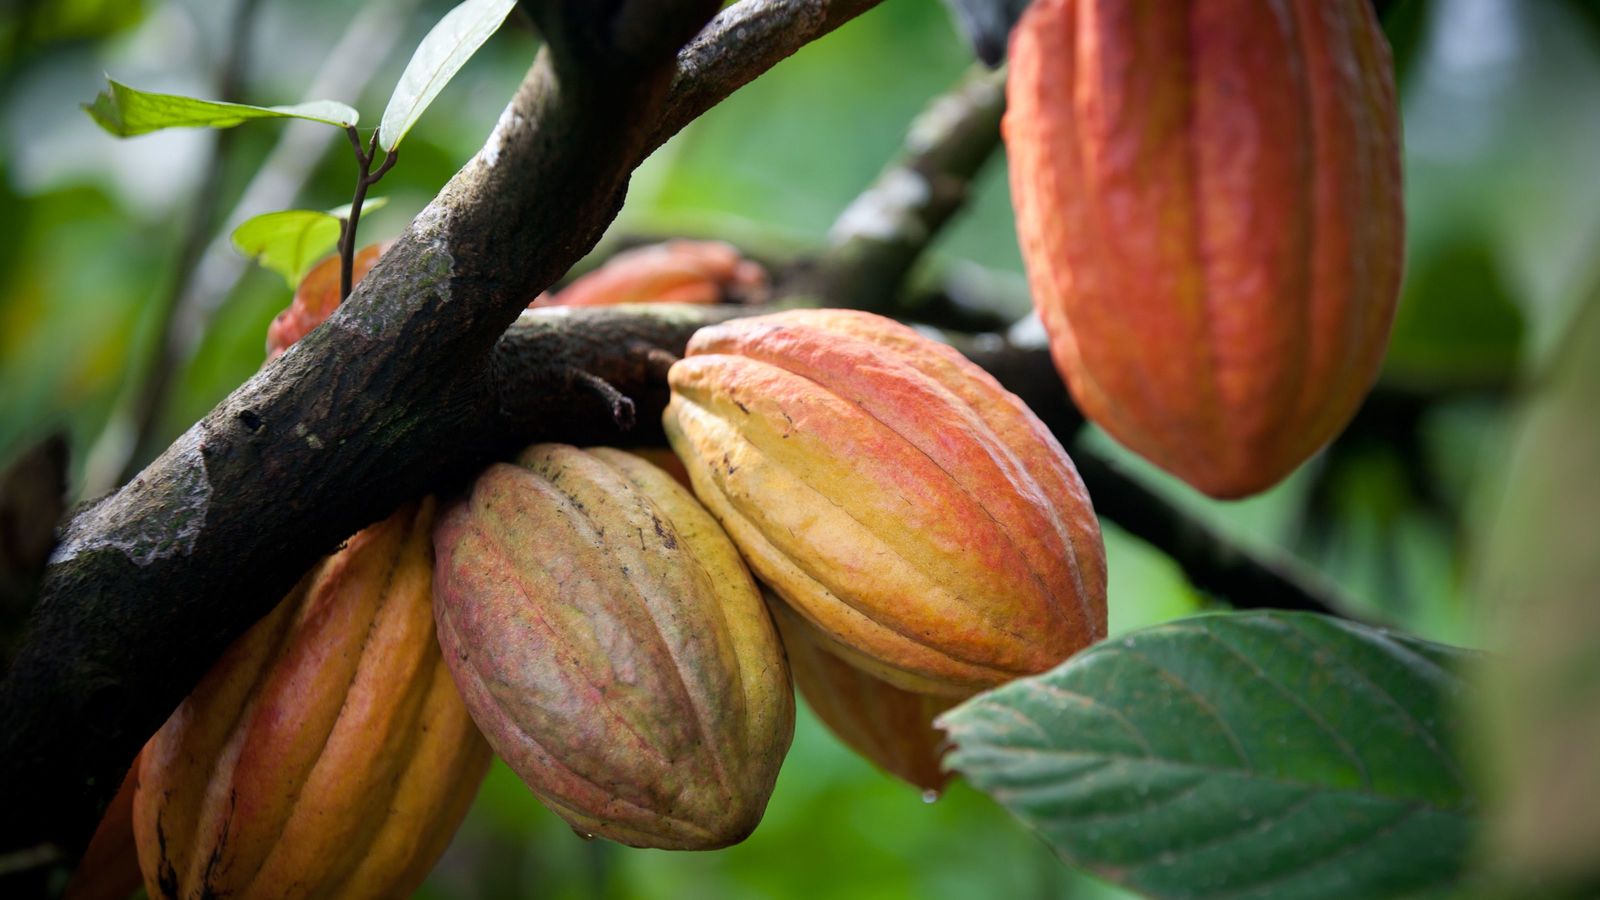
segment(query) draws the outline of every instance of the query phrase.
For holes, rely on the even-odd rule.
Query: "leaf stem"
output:
[[[345,130],[355,153],[359,169],[357,182],[348,217],[341,225],[340,247],[341,267],[340,298],[341,302],[350,295],[353,285],[353,261],[355,253],[355,238],[363,203],[369,188],[380,180],[397,163],[397,149],[388,152],[376,170],[371,167],[377,154],[379,133],[375,128],[365,149],[355,126],[349,126]]]

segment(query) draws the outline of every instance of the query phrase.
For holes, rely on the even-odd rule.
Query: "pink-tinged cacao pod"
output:
[[[710,849],[737,843],[759,823],[793,734],[794,700],[787,665],[770,616],[731,542],[689,492],[660,470],[626,452],[547,444],[530,447],[515,464],[495,464],[479,475],[469,497],[442,515],[434,537],[439,561],[434,599],[441,643],[472,714],[497,752],[540,798],[578,831],[636,846],[669,849]]]
[[[491,757],[441,659],[432,616],[431,499],[363,530],[309,573],[285,601],[234,644],[144,749],[134,804],[134,827],[147,891],[156,898],[396,897],[406,895],[419,884],[446,847],[475,795]]]
[[[1277,483],[1343,429],[1376,377],[1392,321],[1404,257],[1399,128],[1390,53],[1368,0],[1293,0],[1269,4],[1206,0],[1037,0],[1014,30],[1004,130],[1020,241],[1037,310],[1050,336],[1054,359],[1083,413],[1130,448],[1211,496],[1246,496]]]
[[[906,692],[849,664],[824,649],[811,625],[775,597],[770,604],[780,631],[797,688],[815,714],[841,741],[884,771],[926,791],[941,792],[951,777],[941,767],[945,735],[933,726],[933,719],[956,703],[955,699]]]
[[[760,578],[815,626],[831,653],[905,690],[958,698],[1052,666],[1106,634],[1105,563],[1098,523],[1072,462],[1049,431],[1018,398],[957,352],[886,318],[854,311],[797,310],[700,329],[669,373],[672,396],[663,418],[668,437],[690,474],[696,493],[721,522]]]
[[[530,304],[530,309],[546,306],[605,306],[632,303],[664,303],[713,304],[723,302],[756,302],[764,299],[767,291],[766,273],[758,263],[744,259],[732,245],[714,241],[673,240],[620,252],[595,271],[581,277],[556,294],[543,293]]]

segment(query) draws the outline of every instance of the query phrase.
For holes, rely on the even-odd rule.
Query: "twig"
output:
[[[358,174],[354,193],[347,218],[341,221],[340,234],[341,279],[340,296],[341,301],[349,297],[352,287],[356,238],[362,206],[369,188],[380,180],[396,164],[398,148],[387,152],[380,166],[374,171],[372,164],[378,149],[380,130],[374,129],[367,146],[364,150],[357,130],[354,125],[346,127],[345,131],[355,153],[358,165]]]

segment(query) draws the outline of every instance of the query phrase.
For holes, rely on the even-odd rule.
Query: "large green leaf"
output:
[[[82,108],[105,130],[119,137],[130,137],[173,127],[196,127],[229,128],[253,119],[272,118],[301,118],[342,127],[355,125],[359,114],[348,105],[336,101],[322,100],[284,106],[261,107],[243,104],[204,100],[176,95],[147,92],[132,88],[108,78],[108,90],[101,92],[92,104],[83,104]]]
[[[515,5],[515,0],[466,0],[445,14],[422,40],[402,74],[385,110],[379,127],[380,144],[386,152],[392,152],[428,107],[453,77],[500,26]]]
[[[1363,898],[1444,893],[1459,885],[1473,831],[1475,807],[1454,742],[1453,710],[1461,684],[1457,671],[1469,653],[1330,618],[1295,613],[1226,613],[1196,617],[1138,631],[1087,650],[1054,670],[980,695],[942,717],[955,748],[947,763],[1033,828],[1068,862],[1156,897]]]

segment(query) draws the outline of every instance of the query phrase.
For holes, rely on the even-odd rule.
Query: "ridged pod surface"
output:
[[[816,627],[831,652],[907,691],[959,697],[1051,667],[1105,634],[1105,564],[1099,526],[1074,466],[1047,428],[1014,396],[959,353],[879,315],[841,310],[796,310],[703,328],[690,339],[686,356],[668,372],[672,395],[663,420],[669,439],[689,471],[696,493],[719,519],[761,579]]]
[[[134,804],[134,829],[148,893],[163,898],[395,897],[418,886],[447,845],[476,793],[491,757],[441,659],[432,617],[431,499],[365,529],[311,571],[289,597],[233,645],[144,749]]]
[[[493,464],[478,477],[468,498],[442,514],[434,536],[439,562],[434,596],[441,643],[474,717],[495,749],[540,798],[578,831],[641,847],[708,850],[741,841],[759,822],[792,737],[795,705],[787,666],[771,618],[737,552],[711,516],[671,476],[627,452],[546,444],[527,449],[515,464]]]
[[[797,688],[815,714],[842,742],[883,770],[925,791],[940,792],[951,778],[941,767],[945,735],[933,726],[933,719],[956,703],[956,699],[906,692],[849,664],[823,648],[813,628],[800,615],[775,598],[770,604],[781,633]]]
[[[1385,349],[1400,282],[1403,254],[1400,134],[1389,50],[1368,0],[1036,0],[1014,31],[1004,129],[1019,236],[1035,301],[1060,370],[1084,414],[1130,448],[1214,497],[1245,496],[1275,484],[1344,428],[1374,380]]]

